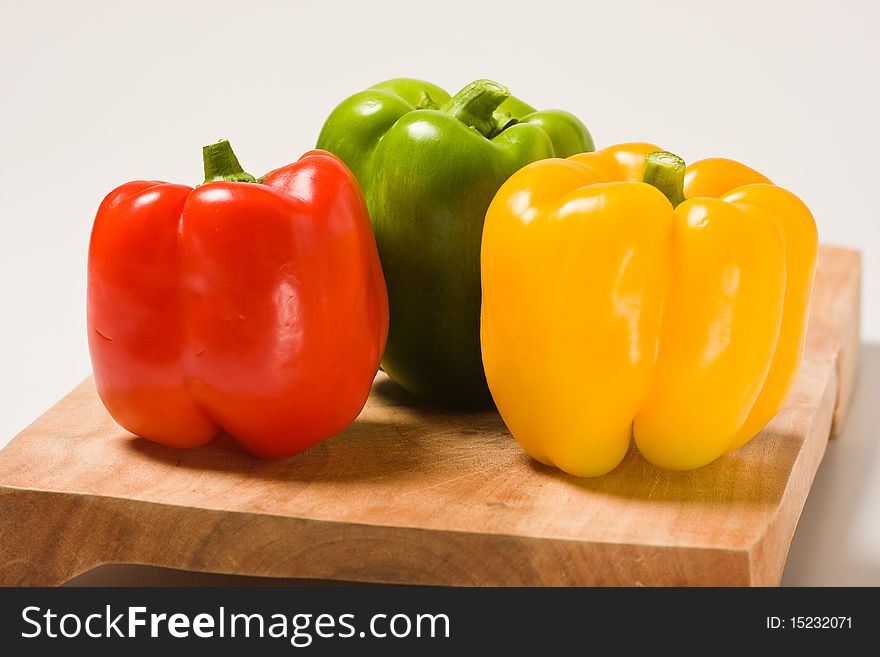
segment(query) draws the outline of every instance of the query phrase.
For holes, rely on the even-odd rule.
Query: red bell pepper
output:
[[[128,182],[110,193],[99,207],[92,230],[88,264],[88,339],[98,393],[112,417],[126,429],[152,441],[181,448],[206,444],[223,428],[251,454],[268,459],[288,457],[346,428],[363,409],[384,348],[389,322],[386,288],[366,207],[356,180],[341,161],[326,151],[310,151],[297,162],[272,171],[260,183],[244,171],[225,140],[204,149],[206,183],[197,187],[151,181]]]

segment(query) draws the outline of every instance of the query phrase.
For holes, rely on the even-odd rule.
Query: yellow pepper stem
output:
[[[643,182],[650,184],[660,190],[672,204],[673,208],[677,206],[685,200],[683,189],[686,165],[684,160],[677,155],[664,151],[652,152],[647,156],[643,176]]]

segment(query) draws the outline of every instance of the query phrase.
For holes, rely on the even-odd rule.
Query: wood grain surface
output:
[[[743,448],[702,469],[683,473],[657,470],[632,449],[619,469],[599,479],[578,479],[533,462],[518,448],[495,412],[455,414],[418,403],[380,373],[366,408],[352,428],[302,454],[281,462],[263,462],[247,456],[228,436],[197,450],[180,451],[143,441],[117,426],[103,408],[89,378],[20,434],[0,453],[0,585],[55,585],[98,565],[110,563],[146,564],[198,571],[278,577],[443,585],[777,585],[791,539],[829,435],[842,427],[853,384],[858,350],[860,260],[857,252],[825,246],[821,249],[805,360],[797,384],[784,408],[760,436]]]

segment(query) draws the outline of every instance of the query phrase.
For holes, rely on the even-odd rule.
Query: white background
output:
[[[630,139],[655,142],[691,161],[717,154],[743,160],[801,196],[814,211],[823,242],[860,247],[865,261],[863,336],[867,342],[880,342],[880,209],[875,197],[880,179],[880,93],[878,83],[880,10],[874,2],[687,1],[519,2],[339,2],[28,2],[1,0],[0,27],[0,284],[3,290],[0,341],[0,446],[90,372],[84,326],[85,263],[90,225],[101,198],[116,185],[137,177],[199,183],[201,145],[229,137],[246,169],[257,175],[294,159],[313,146],[324,117],[345,96],[381,80],[401,76],[424,77],[452,91],[481,76],[496,79],[532,105],[569,109],[586,121],[599,147]],[[877,423],[861,390],[861,444],[870,445]],[[879,346],[868,346],[865,365],[876,394]],[[878,527],[876,511],[869,507],[863,522]],[[880,546],[877,529],[866,545]]]

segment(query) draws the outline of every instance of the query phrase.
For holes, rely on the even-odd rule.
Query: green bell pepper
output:
[[[507,88],[487,80],[475,81],[450,98],[440,87],[415,79],[395,79],[376,85],[345,100],[328,116],[316,145],[339,156],[353,172],[364,190],[389,293],[390,329],[382,367],[393,380],[420,397],[452,407],[475,408],[492,404],[484,375],[480,347],[480,247],[484,216],[493,196],[510,175],[532,161],[594,150],[593,141],[586,127],[575,116],[560,110],[539,111],[510,96]]]

